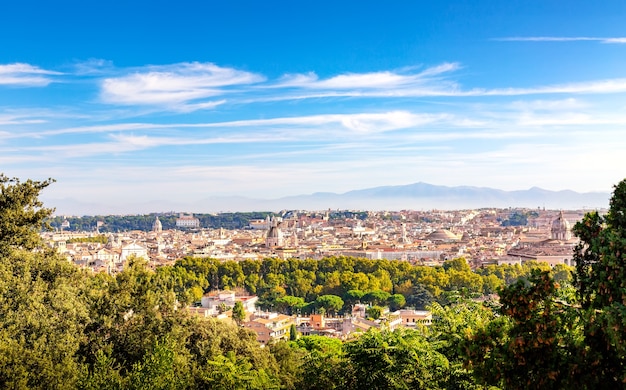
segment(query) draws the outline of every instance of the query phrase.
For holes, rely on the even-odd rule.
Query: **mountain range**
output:
[[[180,211],[197,213],[239,211],[276,211],[288,209],[316,210],[335,209],[384,210],[403,210],[408,209],[419,210],[440,209],[447,210],[492,207],[500,208],[513,207],[559,209],[598,209],[607,208],[609,204],[610,194],[603,192],[578,193],[570,190],[552,191],[534,187],[527,190],[506,191],[487,187],[458,186],[452,187],[435,185],[419,182],[413,184],[393,186],[386,186],[355,190],[340,194],[323,192],[272,199],[257,199],[242,197],[211,197],[192,203],[181,203],[165,200],[148,200],[142,203],[130,204],[110,204],[90,203],[68,198],[60,199],[43,199],[47,207],[56,207],[56,215],[91,215],[144,214],[154,212]]]

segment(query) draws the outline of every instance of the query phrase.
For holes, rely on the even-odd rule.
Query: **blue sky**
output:
[[[99,211],[130,212],[137,204],[150,202],[151,212],[216,196],[272,198],[317,192],[343,192],[355,189],[422,182],[448,186],[467,185],[516,190],[537,186],[552,190],[609,191],[626,174],[626,4],[622,1],[396,1],[387,3],[370,1],[268,1],[93,2],[84,1],[35,1],[5,2],[0,18],[0,172],[22,178],[54,178],[58,181],[46,191],[42,199],[68,213],[67,199],[99,206]]]

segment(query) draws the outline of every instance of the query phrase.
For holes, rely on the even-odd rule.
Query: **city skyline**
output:
[[[600,6],[586,2],[508,2],[401,2],[383,6],[377,2],[296,4],[288,2],[259,3],[242,1],[227,4],[148,2],[112,2],[99,6],[67,1],[51,4],[37,1],[11,4],[0,18],[0,34],[5,38],[0,56],[0,172],[12,177],[57,180],[41,196],[49,207],[68,199],[109,207],[114,214],[116,205],[154,202],[154,211],[166,211],[168,206],[157,202],[190,203],[212,197],[242,197],[270,199],[320,192],[342,193],[357,189],[425,182],[439,185],[489,187],[521,191],[535,186],[557,191],[607,192],[624,177],[626,108],[626,32],[622,26],[626,11],[623,3],[609,0]]]

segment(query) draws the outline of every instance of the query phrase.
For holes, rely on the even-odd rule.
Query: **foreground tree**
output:
[[[626,275],[626,180],[615,186],[608,213],[604,217],[596,212],[589,213],[574,228],[574,232],[581,240],[574,252],[576,271],[574,280],[575,298],[571,298],[571,286],[564,291],[548,271],[534,271],[528,280],[521,279],[500,292],[501,316],[488,324],[471,331],[463,345],[466,363],[483,383],[514,389],[530,388],[543,389],[579,388],[584,389],[609,389],[622,388],[626,382]],[[561,269],[553,274],[563,281]]]
[[[521,280],[500,292],[501,312],[502,316],[484,326],[474,329],[468,342],[462,344],[469,366],[483,383],[510,389],[556,389],[571,388],[580,382],[582,335],[578,312],[557,299],[557,290],[559,286],[552,280],[548,272],[535,271],[528,281]]]
[[[601,216],[596,212],[588,213],[583,220],[574,226],[574,232],[582,240],[575,250],[576,270],[574,283],[585,315],[585,342],[588,347],[585,353],[590,365],[594,368],[594,375],[590,375],[589,381],[598,381],[598,387],[613,388],[621,387],[626,381],[626,321],[626,179],[615,186],[607,216]]]
[[[400,328],[392,332],[385,330],[380,331],[371,329],[356,340],[345,344],[345,353],[348,363],[346,389],[432,389],[443,388],[448,376],[449,363],[446,357],[435,350],[434,344],[429,342],[421,333],[417,331]]]
[[[42,203],[38,198],[41,191],[52,183],[52,179],[41,181],[28,180],[23,182],[16,178],[9,178],[0,173],[0,255],[5,254],[11,249],[23,249],[30,250],[42,245],[39,233],[42,228],[47,226],[44,222],[52,213],[53,209],[44,208]]]

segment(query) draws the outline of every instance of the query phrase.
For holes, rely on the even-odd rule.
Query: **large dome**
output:
[[[553,231],[558,230],[568,230],[570,229],[570,225],[568,221],[564,218],[562,211],[557,218],[552,222],[552,229]]]
[[[551,239],[566,241],[571,238],[570,228],[571,230],[570,224],[564,216],[562,210],[556,219],[552,222],[551,233]]]
[[[459,237],[453,233],[448,230],[444,229],[439,229],[435,231],[429,234],[429,235],[425,238],[431,241],[458,241]]]

